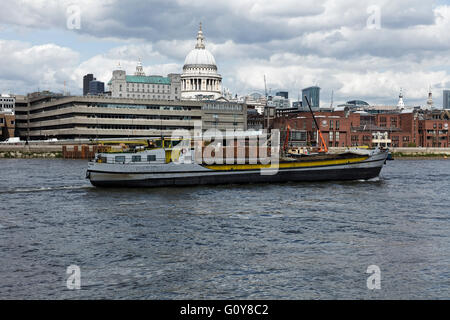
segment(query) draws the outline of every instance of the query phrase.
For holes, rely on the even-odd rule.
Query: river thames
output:
[[[388,162],[377,180],[351,182],[263,184],[183,188],[134,189],[97,189],[85,179],[86,160],[1,159],[0,194],[0,299],[450,299],[450,218],[449,197],[450,160],[397,160]],[[81,274],[81,290],[69,290],[66,285],[69,275],[65,272],[70,265],[79,266]],[[381,273],[381,289],[368,290],[366,269],[371,265],[379,266]]]

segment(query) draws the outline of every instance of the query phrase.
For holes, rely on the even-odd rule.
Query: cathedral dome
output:
[[[189,53],[186,57],[184,64],[185,66],[190,65],[205,65],[212,66],[216,67],[216,64],[214,56],[206,49],[198,49],[196,48],[189,52]]]
[[[217,73],[217,65],[214,57],[205,47],[201,23],[200,26],[197,37],[197,42],[195,48],[186,56],[182,74],[181,75],[181,99],[216,99],[221,96],[222,86],[222,79],[221,75]]]
[[[214,56],[205,48],[204,39],[203,33],[201,27],[201,23],[200,26],[197,37],[197,43],[194,49],[189,52],[185,59],[184,67],[191,66],[205,66],[212,67],[217,69],[216,62]]]

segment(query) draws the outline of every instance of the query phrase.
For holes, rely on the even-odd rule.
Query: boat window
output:
[[[180,143],[182,141],[172,141],[172,147],[174,147]]]
[[[141,156],[132,156],[132,162],[141,162]]]
[[[125,163],[125,156],[116,156],[115,158],[115,162],[118,163]]]
[[[148,154],[147,159],[148,162],[155,161],[156,161],[156,155],[149,155]]]

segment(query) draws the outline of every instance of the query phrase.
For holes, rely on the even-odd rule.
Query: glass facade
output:
[[[450,109],[450,90],[444,90],[443,93],[443,108],[446,109]]]
[[[94,80],[89,82],[89,90],[88,94],[93,95],[99,95],[104,94],[104,83],[99,81]]]
[[[88,74],[83,77],[83,96],[86,96],[89,92],[89,86],[90,82],[96,80],[93,75],[94,74]]]
[[[307,97],[310,103],[312,108],[316,110],[320,108],[320,87],[314,87],[316,86],[312,87],[306,88],[302,90],[302,107],[308,109],[308,105],[306,101],[305,96]]]

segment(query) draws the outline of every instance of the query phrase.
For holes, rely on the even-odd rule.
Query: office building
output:
[[[287,109],[291,108],[291,103],[290,99],[287,99],[283,96],[276,96],[272,97],[269,97],[268,105],[277,109]]]
[[[317,111],[320,107],[320,87],[314,86],[310,87],[309,87],[302,90],[302,109],[310,110],[309,109],[309,108],[305,98],[305,96],[307,97],[312,109]]]
[[[15,97],[7,94],[3,94],[1,95],[0,96],[0,113],[5,114],[10,114],[14,115],[15,111]]]
[[[88,94],[91,95],[103,95],[105,90],[105,87],[103,82],[95,80],[89,82],[89,90]]]
[[[217,101],[165,101],[161,100],[117,98],[102,96],[67,97],[69,96],[50,94],[36,94],[27,96],[27,102],[20,107],[17,126],[18,135],[24,140],[44,140],[52,138],[64,139],[87,138],[146,137],[171,136],[173,131],[177,129],[193,130],[196,123],[201,123],[203,130],[214,128],[221,130],[231,129],[246,130],[247,126],[247,108],[245,104]]]
[[[0,97],[0,140],[2,141],[14,137],[15,125],[15,97],[7,94],[2,94]]]
[[[279,91],[281,92],[278,92],[274,95],[277,96],[282,97],[286,99],[289,99],[288,92],[284,91]]]
[[[83,77],[83,96],[86,96],[89,92],[89,86],[90,82],[96,80],[96,78],[94,78],[93,74],[88,74]]]
[[[112,78],[108,84],[111,97],[116,98],[139,99],[154,100],[177,101],[181,99],[181,82],[179,74],[170,74],[166,77],[157,75],[147,76],[143,70],[142,62],[138,62],[134,75],[127,75],[125,70],[123,70],[119,65],[116,71],[114,69]]]
[[[444,90],[443,93],[443,109],[450,109],[450,90]]]

